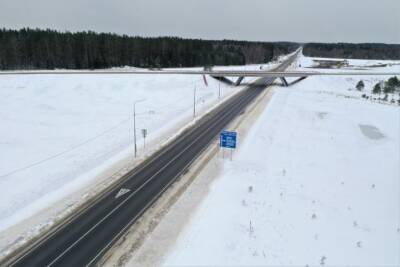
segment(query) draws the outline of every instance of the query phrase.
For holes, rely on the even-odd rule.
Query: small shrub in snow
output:
[[[252,236],[253,236],[254,232],[254,228],[250,219],[249,226],[249,235]]]
[[[323,265],[321,266],[325,265],[326,257],[327,256],[322,256],[320,261],[320,265]]]
[[[248,187],[248,192],[251,193],[253,191],[253,187],[251,186]]]

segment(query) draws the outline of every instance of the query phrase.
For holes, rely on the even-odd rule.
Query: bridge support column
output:
[[[286,77],[280,77],[280,79],[286,88],[287,87],[289,86],[289,85],[286,79],[284,78]]]
[[[206,87],[207,86],[208,88],[208,83],[205,75],[201,75],[203,76],[203,80]]]
[[[239,86],[241,82],[242,82],[245,77],[241,76],[243,77],[239,77],[235,83],[235,86]]]
[[[212,76],[211,74],[211,77],[230,86],[233,86],[234,84],[233,82],[225,77],[217,76]],[[1,71],[0,73],[1,75]]]

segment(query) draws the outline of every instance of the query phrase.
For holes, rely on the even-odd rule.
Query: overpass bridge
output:
[[[78,71],[74,70],[70,71],[66,70],[54,71],[43,70],[35,71],[6,71],[0,72],[0,75],[64,75],[68,74],[73,75],[150,75],[208,75],[219,80],[229,83],[236,86],[240,85],[245,77],[272,78],[280,78],[282,82],[286,87],[290,84],[285,79],[293,77],[303,79],[310,76],[387,76],[400,75],[400,72],[393,72],[349,71],[341,70],[343,71],[302,71],[298,70],[290,71],[276,71],[254,70],[182,70],[172,69],[170,70],[122,70],[124,71],[118,70],[88,70]],[[237,77],[236,83],[226,79],[227,77]]]

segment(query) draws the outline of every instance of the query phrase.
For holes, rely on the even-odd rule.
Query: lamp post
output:
[[[195,108],[196,104],[196,86],[194,86],[193,102],[193,119],[195,118],[196,114],[196,106]]]
[[[220,100],[221,96],[221,90],[220,86],[221,82],[219,80],[218,82],[218,100]]]
[[[141,99],[136,101],[133,103],[133,107],[134,123],[134,156],[136,159],[137,155],[137,151],[136,134],[136,105],[137,103],[145,101],[145,99]]]

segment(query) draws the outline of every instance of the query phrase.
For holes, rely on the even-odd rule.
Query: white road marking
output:
[[[125,188],[121,188],[115,197],[116,199],[127,193],[131,191],[130,189]]]

